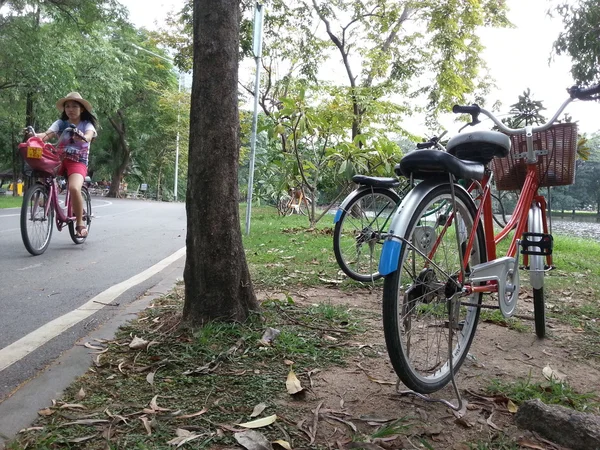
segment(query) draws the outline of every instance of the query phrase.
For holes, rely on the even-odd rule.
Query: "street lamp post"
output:
[[[174,200],[177,201],[178,195],[178,176],[179,154],[180,132],[179,128],[180,124],[180,118],[181,108],[180,106],[181,100],[179,97],[178,100],[177,127],[176,142],[175,167],[174,176]],[[142,51],[159,58],[168,62],[174,66],[174,61],[171,59],[146,49],[142,47],[132,43],[131,45],[135,48]],[[178,93],[181,94],[182,88],[183,77],[181,71],[176,69],[178,76]]]

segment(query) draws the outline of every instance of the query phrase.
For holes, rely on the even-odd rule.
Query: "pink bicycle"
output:
[[[48,248],[52,234],[54,221],[59,232],[67,224],[70,236],[75,244],[83,244],[87,237],[80,237],[76,230],[76,218],[72,210],[69,188],[67,184],[64,208],[60,203],[58,195],[60,191],[57,180],[57,176],[65,153],[60,151],[52,145],[44,142],[39,137],[31,137],[25,142],[19,145],[19,150],[24,159],[33,170],[32,178],[37,181],[25,191],[21,212],[20,225],[23,242],[27,250],[33,255],[40,255]],[[92,218],[91,198],[86,186],[84,185],[81,190],[84,208],[83,215],[84,222],[89,234]],[[65,132],[69,132],[68,128]]]

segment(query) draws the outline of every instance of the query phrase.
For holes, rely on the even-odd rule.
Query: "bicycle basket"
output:
[[[40,138],[32,137],[24,143],[19,144],[19,151],[23,158],[32,169],[38,172],[52,176],[56,176],[62,162],[59,154],[52,151],[52,146],[43,142]]]
[[[575,162],[577,150],[577,125],[573,123],[563,123],[554,125],[546,131],[533,133],[533,143],[534,151],[541,150],[546,150],[548,154],[538,155],[537,160],[537,173],[540,187],[568,185],[573,184],[575,173]],[[523,154],[527,152],[525,134],[510,135],[511,143],[511,149],[508,155],[502,158],[494,158],[493,163],[493,170],[497,190],[518,190],[522,188],[526,177],[527,167]]]

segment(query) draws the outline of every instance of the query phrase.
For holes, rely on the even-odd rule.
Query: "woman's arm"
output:
[[[53,131],[49,129],[45,132],[41,133],[36,133],[35,136],[42,139],[42,141],[46,142],[47,141],[50,139],[52,139],[58,135]]]

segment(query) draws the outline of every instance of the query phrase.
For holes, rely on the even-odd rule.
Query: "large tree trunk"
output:
[[[187,257],[184,273],[185,288],[184,323],[191,326],[199,326],[211,320],[242,321],[248,317],[250,311],[258,308],[247,265],[241,237],[238,197],[239,122],[238,109],[239,2],[235,0],[194,0],[194,72],[191,97],[189,167],[186,208],[187,212]]]

